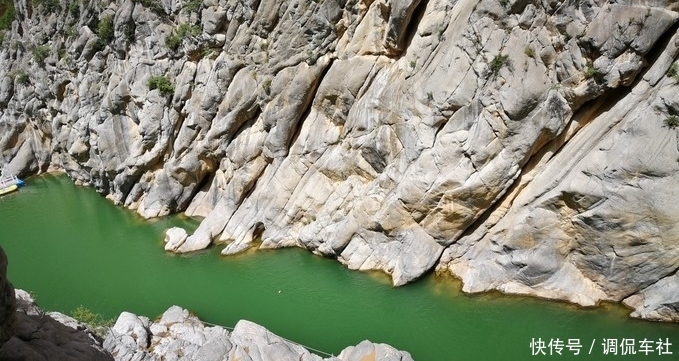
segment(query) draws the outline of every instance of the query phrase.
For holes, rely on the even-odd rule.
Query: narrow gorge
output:
[[[351,269],[384,271],[398,287],[432,272],[460,277],[465,292],[498,291],[564,300],[589,307],[603,301],[622,302],[633,309],[632,317],[679,322],[679,139],[679,25],[679,4],[673,1],[533,0],[118,0],[114,2],[39,0],[0,1],[0,165],[5,172],[24,176],[62,170],[77,184],[90,185],[117,205],[129,207],[148,219],[178,212],[205,218],[192,235],[177,227],[168,231],[166,249],[183,254],[218,244],[226,256],[252,248],[300,247],[337,260]]]

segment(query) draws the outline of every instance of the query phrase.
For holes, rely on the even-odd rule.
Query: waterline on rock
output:
[[[410,352],[415,360],[480,359],[523,360],[532,355],[528,345],[532,338],[578,338],[586,345],[597,339],[597,355],[579,355],[578,359],[600,359],[602,338],[676,339],[677,325],[628,320],[622,307],[606,305],[591,309],[583,309],[557,302],[498,294],[462,295],[457,282],[430,274],[419,281],[396,289],[380,275],[350,271],[334,260],[315,256],[301,249],[259,250],[236,256],[220,257],[218,247],[185,255],[173,255],[163,251],[163,231],[170,226],[195,227],[196,221],[183,217],[170,217],[149,221],[113,205],[90,188],[76,187],[66,177],[47,175],[29,179],[28,186],[15,195],[0,198],[0,210],[3,227],[2,245],[9,257],[9,277],[16,287],[34,291],[42,308],[69,313],[81,304],[108,318],[115,317],[123,310],[154,318],[174,304],[189,309],[204,321],[232,327],[240,319],[251,320],[288,339],[335,354],[348,345],[354,345],[365,339],[387,343],[398,349]]]

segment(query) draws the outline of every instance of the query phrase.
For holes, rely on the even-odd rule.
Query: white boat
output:
[[[19,178],[13,175],[8,176],[2,176],[0,179],[0,196],[16,191],[19,188],[25,185],[25,182]]]

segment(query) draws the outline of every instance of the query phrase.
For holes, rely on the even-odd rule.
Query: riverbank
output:
[[[259,250],[236,256],[224,257],[214,248],[187,255],[174,255],[163,251],[163,233],[166,228],[177,225],[192,226],[194,221],[180,216],[147,221],[127,210],[113,205],[90,188],[75,186],[67,177],[46,175],[30,178],[21,193],[0,199],[0,218],[6,220],[2,244],[11,259],[9,274],[15,286],[33,291],[45,308],[69,314],[81,304],[107,318],[114,318],[124,311],[150,316],[159,315],[173,305],[181,305],[205,321],[232,327],[241,319],[251,320],[284,337],[336,355],[347,345],[355,345],[366,339],[408,351],[417,361],[435,361],[453,358],[522,360],[531,355],[529,345],[532,338],[576,338],[589,342],[597,339],[598,357],[601,353],[600,341],[605,337],[652,339],[674,337],[678,326],[628,319],[627,310],[616,304],[584,309],[571,305],[532,298],[494,294],[465,295],[460,292],[458,283],[431,274],[415,283],[394,289],[385,275],[350,271],[335,261],[315,256],[301,249]]]
[[[2,297],[17,295],[14,304],[2,304],[1,311],[14,311],[12,319],[0,321],[0,360],[18,360],[49,361],[59,360],[78,361],[144,361],[177,360],[223,361],[238,360],[261,361],[297,360],[316,361],[361,361],[368,357],[374,360],[392,360],[413,361],[409,354],[386,345],[364,341],[356,346],[347,347],[336,357],[318,350],[310,350],[303,346],[275,335],[261,326],[245,320],[239,321],[234,328],[228,329],[215,325],[207,325],[186,310],[174,305],[153,322],[146,317],[124,312],[118,317],[114,325],[95,331],[90,325],[58,312],[47,312],[41,309],[30,294],[22,290],[11,290],[4,287]],[[6,264],[4,254],[0,248],[1,263]],[[5,280],[5,274],[0,279]]]

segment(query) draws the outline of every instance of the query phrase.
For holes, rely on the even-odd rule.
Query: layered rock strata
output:
[[[4,34],[0,52],[0,163],[8,173],[30,174],[59,168],[80,184],[91,184],[113,201],[151,218],[179,211],[205,218],[195,233],[169,232],[167,249],[184,253],[224,242],[224,255],[239,252],[255,245],[265,248],[300,246],[360,270],[381,270],[391,275],[395,286],[410,282],[435,268],[461,278],[468,293],[495,289],[593,305],[603,300],[625,301],[639,318],[677,319],[677,291],[670,285],[679,266],[679,208],[672,203],[677,191],[679,104],[676,99],[678,78],[677,3],[669,1],[428,0],[376,0],[144,1],[33,3],[16,0],[16,19]]]

